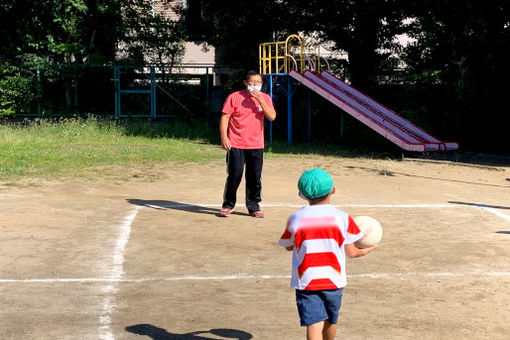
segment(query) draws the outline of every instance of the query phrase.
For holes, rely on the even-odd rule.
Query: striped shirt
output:
[[[346,286],[345,255],[344,245],[352,243],[364,236],[354,221],[348,214],[328,204],[329,205],[315,205],[303,207],[289,217],[286,228],[278,243],[284,247],[294,246],[292,262],[291,288],[302,290],[318,290],[337,289]]]

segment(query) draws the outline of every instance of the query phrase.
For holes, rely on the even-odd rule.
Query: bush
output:
[[[10,115],[20,113],[30,113],[31,109],[30,108],[31,103],[36,99],[33,89],[33,83],[31,79],[19,76],[8,76],[0,80],[0,115]]]

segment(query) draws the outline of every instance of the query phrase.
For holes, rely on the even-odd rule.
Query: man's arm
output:
[[[219,126],[221,142],[221,145],[224,150],[228,151],[232,148],[231,147],[230,141],[228,137],[228,129],[229,121],[232,115],[228,114],[222,113],[220,120]]]
[[[264,116],[270,121],[271,121],[275,120],[276,116],[276,112],[273,107],[272,107],[265,102],[262,92],[259,91],[255,89],[254,91],[250,92],[252,96],[256,98],[259,102],[262,110],[264,112]]]

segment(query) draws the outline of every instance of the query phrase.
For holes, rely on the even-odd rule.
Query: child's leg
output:
[[[325,320],[324,325],[322,332],[322,338],[325,340],[334,340],[336,335],[337,328],[337,324],[332,324],[328,321],[326,321]]]
[[[315,323],[311,325],[307,326],[307,340],[323,340],[324,323],[326,323],[323,321],[321,322]]]
[[[334,340],[336,335],[337,328],[337,324],[332,324],[328,321],[324,321],[307,326],[307,340]]]
[[[301,325],[307,327],[307,340],[334,340],[336,335],[338,314],[341,304],[342,289],[335,289],[337,290],[311,291],[296,290],[296,300],[301,321]]]

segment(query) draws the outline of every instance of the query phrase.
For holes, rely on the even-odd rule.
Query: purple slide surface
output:
[[[386,107],[382,105],[366,95],[360,92],[332,74],[326,71],[319,74],[312,71],[307,71],[301,74],[293,70],[288,75],[320,95],[363,123],[404,150],[421,152],[457,150],[460,146],[455,142],[446,142],[438,139]]]

